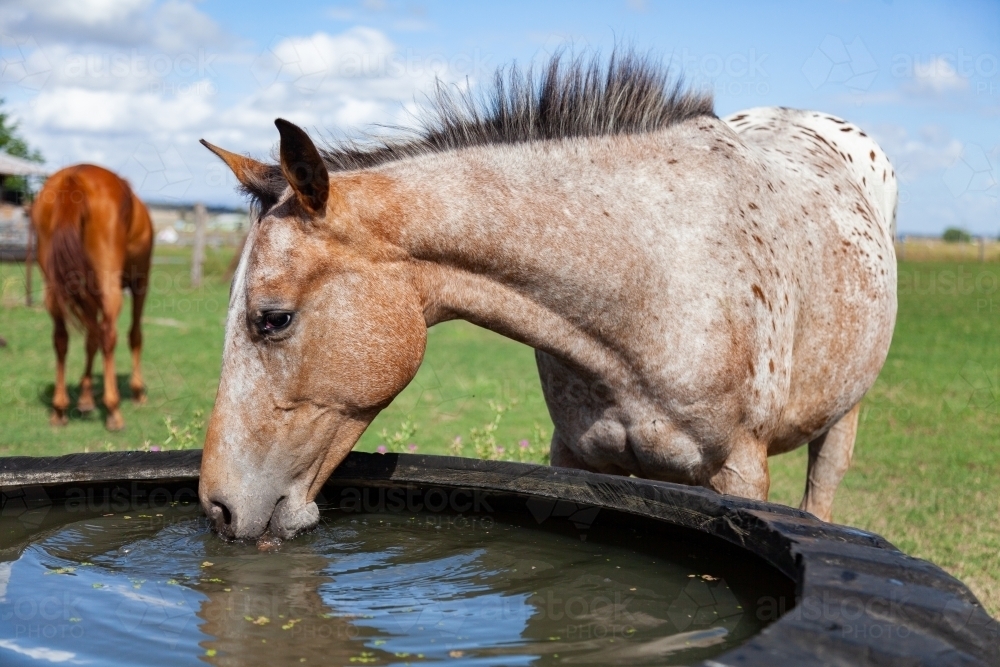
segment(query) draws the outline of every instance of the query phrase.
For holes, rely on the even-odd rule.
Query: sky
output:
[[[988,236],[1000,236],[1000,1],[907,2],[902,0],[783,2],[659,2],[655,0],[455,2],[427,0],[352,0],[348,2],[294,2],[150,0],[5,0],[0,5],[0,93],[30,144],[40,149],[51,169],[85,161],[103,165],[124,174],[146,201],[243,205],[229,170],[197,143],[200,137],[236,152],[268,157],[278,137],[272,120],[281,116],[301,125],[316,137],[348,137],[386,125],[411,125],[436,78],[448,85],[479,86],[500,66],[541,62],[560,49],[609,53],[617,44],[660,58],[691,86],[714,91],[719,116],[755,106],[786,106],[819,110],[854,121],[879,142],[894,164],[900,180],[899,233],[937,234],[950,225]]]

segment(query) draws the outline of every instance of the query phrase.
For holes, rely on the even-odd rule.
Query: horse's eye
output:
[[[293,317],[292,313],[284,311],[271,311],[263,313],[258,324],[258,328],[261,334],[267,335],[276,333],[285,329],[291,324]]]

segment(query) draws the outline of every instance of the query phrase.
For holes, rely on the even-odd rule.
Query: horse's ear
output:
[[[312,215],[324,214],[329,196],[329,173],[317,149],[307,134],[299,127],[281,118],[274,120],[280,134],[280,161],[282,172],[295,193],[301,205]]]
[[[265,164],[244,156],[230,152],[201,139],[200,143],[224,161],[241,184],[251,192],[256,192],[259,188],[261,182],[265,182],[268,168]]]

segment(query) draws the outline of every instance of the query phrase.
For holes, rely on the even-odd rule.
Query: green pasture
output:
[[[854,462],[838,494],[834,519],[882,534],[906,552],[934,561],[967,583],[995,616],[1000,614],[1000,264],[904,263],[900,265],[899,317],[890,356],[879,379],[864,403]],[[209,250],[204,287],[191,290],[187,250],[158,247],[144,327],[144,371],[150,399],[145,406],[123,405],[126,428],[117,434],[104,431],[102,414],[72,415],[68,426],[57,430],[47,424],[54,374],[50,319],[41,307],[24,307],[23,265],[0,263],[0,333],[9,343],[0,353],[0,456],[134,449],[200,447],[218,378],[228,287],[222,277],[232,250]],[[458,321],[434,327],[429,334],[427,355],[417,378],[374,423],[357,447],[368,452],[382,446],[390,450],[543,461],[551,428],[529,348]],[[801,450],[771,460],[773,501],[797,505],[804,483],[805,451]],[[82,337],[72,333],[68,370],[74,398],[83,364]],[[127,396],[127,315],[123,315],[117,356],[119,383]],[[36,304],[40,302],[41,284],[36,274],[34,286]]]

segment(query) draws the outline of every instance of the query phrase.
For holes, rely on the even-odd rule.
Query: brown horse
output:
[[[51,424],[66,425],[69,405],[65,376],[65,362],[68,346],[67,318],[72,317],[82,325],[86,334],[86,363],[77,407],[82,413],[95,409],[92,385],[92,367],[95,354],[100,347],[104,360],[104,404],[107,410],[106,426],[108,430],[119,430],[125,425],[120,412],[114,355],[117,338],[117,321],[123,302],[122,288],[128,288],[132,294],[132,324],[129,339],[132,356],[131,392],[136,402],[145,402],[145,390],[140,367],[142,310],[147,290],[153,240],[153,228],[148,211],[124,179],[101,167],[85,164],[66,168],[51,176],[42,188],[32,209],[32,219],[37,234],[39,262],[46,281],[45,304],[54,321],[54,342],[57,364]]]
[[[448,319],[464,319],[533,346],[553,426],[552,465],[699,485],[724,493],[765,500],[769,489],[768,457],[809,443],[809,467],[802,507],[828,521],[834,492],[852,457],[861,399],[875,381],[888,352],[896,314],[896,266],[892,240],[897,184],[882,148],[856,126],[824,113],[762,107],[719,120],[708,97],[668,86],[662,69],[628,57],[604,67],[552,63],[541,83],[516,75],[500,81],[486,102],[442,95],[430,123],[414,137],[368,148],[342,146],[321,152],[300,128],[278,119],[280,164],[269,165],[210,146],[260,204],[232,288],[219,389],[206,437],[200,484],[201,503],[219,531],[230,536],[293,535],[317,522],[316,493],[380,410],[415,376],[424,352],[428,327]]]

